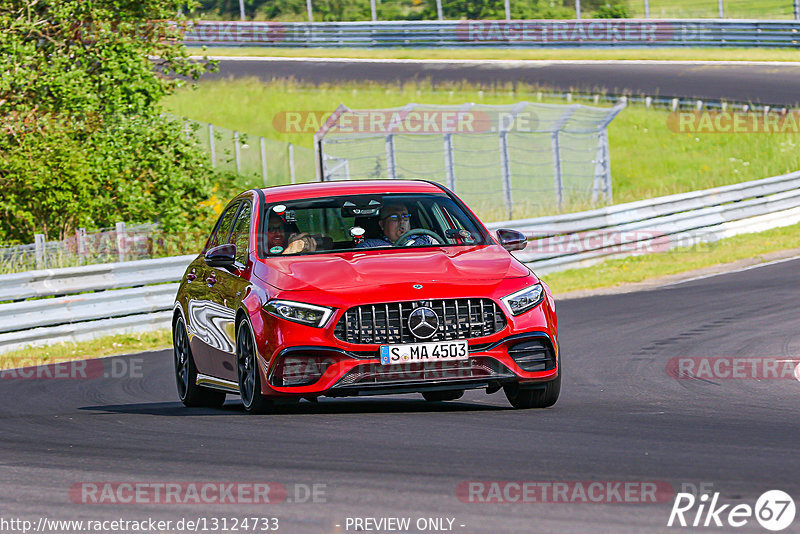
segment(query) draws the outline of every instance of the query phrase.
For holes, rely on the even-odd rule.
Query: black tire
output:
[[[237,357],[237,373],[241,399],[246,411],[252,413],[264,413],[272,407],[273,403],[261,393],[261,381],[256,350],[255,338],[249,321],[245,318],[240,320],[237,335],[236,351]]]
[[[182,316],[175,321],[173,328],[173,347],[175,374],[179,399],[186,407],[219,407],[225,402],[226,396],[225,392],[209,389],[196,384],[197,370],[192,354],[185,325]]]
[[[519,409],[542,408],[546,408],[554,405],[559,398],[561,386],[561,371],[559,368],[559,375],[554,379],[546,383],[534,388],[521,386],[519,383],[512,383],[504,386],[504,392],[508,400],[513,407]]]
[[[448,391],[435,391],[423,392],[422,394],[425,400],[429,402],[436,402],[451,401],[456,400],[460,398],[464,395],[464,390],[452,390]]]

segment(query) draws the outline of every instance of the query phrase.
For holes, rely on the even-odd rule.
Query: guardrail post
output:
[[[443,15],[442,0],[436,0],[437,13],[437,17],[439,21],[443,20]]]
[[[239,134],[238,130],[233,132],[234,140],[234,146],[235,162],[237,174],[241,174],[241,157],[239,139]]]
[[[126,226],[124,222],[117,222],[115,226],[116,230],[116,239],[118,254],[118,258],[120,262],[126,261]]]
[[[290,143],[288,145],[288,160],[290,175],[290,180],[291,184],[296,184],[295,177],[295,173],[294,150],[294,145]]]
[[[794,0],[793,2],[794,12],[794,16],[795,20],[800,20],[800,0]]]
[[[262,178],[264,186],[268,186],[267,164],[266,151],[266,143],[265,139],[262,135],[260,138],[260,152],[261,160]]]
[[[724,18],[724,8],[723,4],[724,0],[718,0],[718,5],[719,17],[720,19]]]
[[[575,0],[576,20],[580,20],[581,18],[581,7],[580,0]]]
[[[387,134],[385,140],[385,144],[387,167],[387,172],[388,178],[393,179],[397,179],[396,168],[395,147],[393,134]]]
[[[213,126],[210,122],[208,125],[209,144],[211,163],[212,168],[216,167],[215,143]]]
[[[445,160],[446,182],[447,187],[452,191],[456,191],[455,183],[454,160],[452,138],[452,134],[448,133],[444,135],[444,152]]]
[[[371,18],[373,22],[377,21],[376,2],[376,0],[370,0]]]
[[[308,18],[309,22],[313,22],[313,21],[312,0],[306,0],[306,5]]]
[[[644,8],[645,18],[650,18],[650,11],[649,0],[644,0]]]
[[[508,21],[512,20],[511,19],[510,4],[510,0],[505,0],[504,3],[505,15],[505,19]]]
[[[37,269],[45,268],[46,266],[45,245],[46,247],[45,234],[35,234],[35,253],[36,263]]]

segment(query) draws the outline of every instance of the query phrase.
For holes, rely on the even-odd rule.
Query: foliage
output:
[[[185,137],[179,126],[160,119],[160,101],[180,84],[176,76],[195,78],[206,68],[190,61],[180,41],[181,25],[172,22],[181,2],[165,0],[4,0],[0,8],[0,118],[0,187],[4,193],[0,199],[0,240],[7,242],[33,242],[33,233],[44,233],[48,239],[62,239],[81,227],[111,226],[120,219],[130,223],[158,221],[170,232],[186,229],[208,216],[208,209],[197,204],[210,196],[211,171],[204,163],[204,157]]]
[[[610,19],[628,18],[632,17],[626,4],[613,4],[607,3],[598,7],[594,13],[594,18],[603,19]]]

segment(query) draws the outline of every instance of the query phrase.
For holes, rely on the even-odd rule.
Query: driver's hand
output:
[[[302,233],[300,234],[292,234],[289,238],[289,244],[283,254],[292,254],[302,252],[312,252],[316,250],[316,241],[307,233]]]

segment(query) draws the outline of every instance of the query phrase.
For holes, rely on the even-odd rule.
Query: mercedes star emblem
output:
[[[437,331],[439,324],[439,319],[437,315],[431,308],[425,307],[418,307],[409,314],[408,325],[409,329],[414,336],[421,339],[426,339],[432,337]]]

